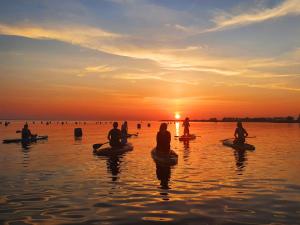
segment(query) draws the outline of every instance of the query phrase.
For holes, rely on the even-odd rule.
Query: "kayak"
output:
[[[255,150],[255,146],[247,143],[242,144],[238,144],[234,143],[234,139],[225,139],[227,140],[223,140],[223,145],[230,147],[237,150]]]
[[[133,145],[131,143],[127,143],[127,144],[121,147],[117,148],[108,147],[100,149],[95,149],[93,150],[94,154],[98,155],[99,156],[108,156],[121,154],[126,152],[134,150],[133,149]]]
[[[17,138],[19,139],[4,139],[3,142],[4,144],[15,143],[22,143],[20,142],[26,143],[35,142],[39,140],[44,140],[48,139],[48,136],[35,136],[37,137],[33,137],[28,139]]]
[[[172,150],[171,149],[170,154],[162,154],[157,152],[155,147],[151,152],[151,155],[155,162],[158,163],[168,165],[173,165],[177,164],[178,160],[178,156],[176,152]]]
[[[183,135],[179,137],[179,141],[187,141],[196,139],[196,135],[192,134],[188,135],[187,137],[187,135]]]

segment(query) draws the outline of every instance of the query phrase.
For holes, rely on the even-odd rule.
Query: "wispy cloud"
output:
[[[97,73],[111,72],[116,70],[116,68],[106,65],[99,65],[101,66],[87,67],[86,66],[85,71],[88,72],[99,72]]]
[[[160,75],[162,74],[155,75],[147,74],[137,74],[131,73],[129,74],[125,74],[115,75],[114,78],[117,79],[130,80],[134,81],[141,80],[156,80],[170,83],[174,83],[192,85],[196,85],[199,83],[196,80],[192,81],[184,79],[180,79],[176,78],[170,79],[170,77],[165,77]]]
[[[219,12],[217,16],[212,21],[217,25],[214,27],[206,30],[203,32],[209,32],[222,30],[232,28],[244,26],[255,23],[257,23],[272,19],[289,15],[300,15],[300,4],[299,0],[285,0],[274,8],[259,8],[253,9],[248,12],[240,14],[232,14],[225,12]]]
[[[123,36],[112,32],[109,32],[99,28],[86,26],[69,26],[67,30],[65,26],[54,26],[56,27],[46,26],[48,27],[38,25],[30,24],[26,24],[10,25],[1,23],[0,26],[0,34],[5,35],[12,35],[25,37],[39,39],[51,39],[64,41],[74,43],[84,43],[94,38],[117,38]]]
[[[206,72],[211,73],[228,76],[235,76],[241,74],[241,72],[237,71],[230,70],[226,69],[222,69],[203,67],[195,67],[180,65],[174,65],[171,67],[165,67],[165,69],[170,70],[182,71],[193,72]]]
[[[0,22],[0,34],[5,35],[14,35],[28,38],[39,39],[50,39],[69,43],[81,46],[87,48],[115,55],[128,57],[136,59],[147,59],[155,62],[163,68],[186,71],[198,71],[229,75],[236,73],[228,70],[225,68],[213,68],[219,64],[217,63],[222,63],[208,57],[201,52],[202,48],[198,46],[189,46],[181,48],[161,48],[154,43],[150,48],[143,45],[136,45],[134,38],[127,35],[123,35],[109,32],[99,28],[84,26],[75,26],[65,25],[64,28],[56,27],[46,27],[39,25],[31,25],[25,24],[13,25],[1,24]],[[90,67],[84,72],[108,72],[111,68],[99,67]]]
[[[288,86],[284,83],[277,83],[259,84],[243,82],[218,82],[217,81],[216,86],[228,86],[235,87],[240,86],[254,88],[258,88],[276,90],[291,91],[296,92],[300,92],[300,88],[294,87],[290,87]]]

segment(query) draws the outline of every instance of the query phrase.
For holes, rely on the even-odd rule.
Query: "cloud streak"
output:
[[[0,23],[0,34],[5,35],[12,35],[35,39],[47,39],[60,41],[107,53],[114,55],[127,57],[135,59],[143,59],[154,61],[163,68],[170,70],[208,72],[217,74],[232,75],[238,73],[224,68],[220,68],[221,61],[210,59],[207,55],[203,55],[201,47],[195,46],[189,46],[182,48],[161,48],[154,43],[150,48],[143,45],[136,45],[136,39],[128,35],[124,35],[111,32],[99,28],[84,26],[73,26],[67,25],[64,27],[46,27],[39,25],[20,24],[18,25],[9,25]],[[99,70],[108,72],[106,68],[87,68],[86,72],[99,72]],[[219,68],[214,68],[216,66]]]
[[[246,13],[236,15],[223,12],[214,18],[213,21],[216,25],[215,27],[206,30],[203,32],[210,32],[217,31],[244,26],[269,20],[289,15],[300,15],[300,4],[299,0],[285,0],[280,4],[273,8],[263,9],[258,9],[252,10]]]

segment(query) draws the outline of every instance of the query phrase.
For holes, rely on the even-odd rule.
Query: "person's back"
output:
[[[32,135],[30,129],[29,131],[28,126],[29,125],[25,124],[23,129],[22,130],[22,139],[27,139],[31,138]]]
[[[183,123],[184,130],[184,134],[185,136],[189,136],[189,126],[190,128],[189,118],[186,118]]]
[[[167,125],[166,123],[162,123],[161,126],[160,131],[157,133],[156,140],[157,143],[156,150],[161,153],[169,153],[170,151],[170,149],[171,135],[169,131],[167,131]]]
[[[112,148],[113,147],[120,147],[121,145],[120,138],[121,140],[121,131],[116,127],[118,127],[118,123],[116,122],[115,121],[113,125],[114,127],[114,128],[110,130],[108,136],[109,142]]]
[[[235,142],[239,144],[241,144],[245,143],[245,139],[248,135],[247,131],[246,131],[242,125],[242,123],[240,122],[237,123],[237,128],[235,129],[235,133],[234,135],[236,139]]]

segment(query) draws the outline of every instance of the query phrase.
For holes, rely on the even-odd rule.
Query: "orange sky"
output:
[[[34,3],[29,7],[16,6],[14,2],[3,3],[0,12],[0,119],[93,119],[97,120],[128,119],[134,120],[145,119],[173,119],[176,111],[183,117],[188,116],[195,119],[215,117],[220,118],[228,116],[236,117],[273,116],[297,116],[300,112],[300,7],[295,0],[260,3],[228,0],[225,4],[218,1],[202,4],[196,4],[191,1],[174,1],[171,6],[165,1],[112,1],[92,3],[77,1],[65,2],[60,5],[49,2],[38,5]]]

